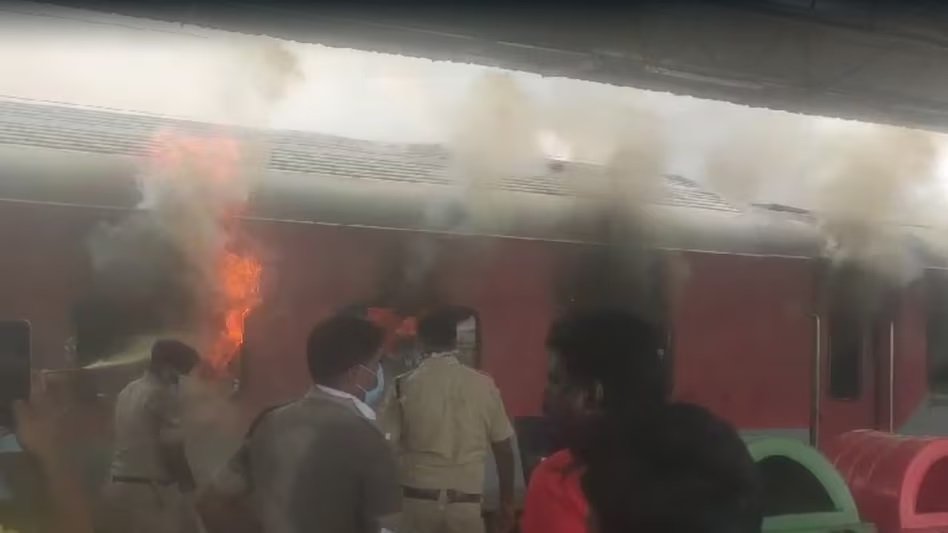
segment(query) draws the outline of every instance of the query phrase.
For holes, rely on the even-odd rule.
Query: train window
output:
[[[836,399],[857,399],[861,393],[862,380],[861,380],[863,352],[868,327],[865,321],[858,314],[841,310],[836,310],[830,315],[829,346],[829,383],[830,395]]]
[[[422,361],[415,335],[417,317],[388,307],[365,305],[353,305],[342,309],[342,313],[365,317],[371,320],[386,331],[386,340],[385,349],[388,363],[394,368],[388,370],[400,373],[414,368]],[[473,309],[462,307],[450,307],[451,311],[457,318],[457,337],[459,357],[462,363],[478,369],[481,365],[481,337],[479,316]]]
[[[481,341],[480,323],[479,318],[475,311],[466,308],[460,310],[463,316],[467,315],[458,322],[458,347],[460,359],[466,364],[475,368],[481,368]]]

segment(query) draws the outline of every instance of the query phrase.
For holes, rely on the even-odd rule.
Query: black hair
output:
[[[424,350],[431,351],[449,351],[457,348],[457,328],[461,317],[457,309],[449,308],[444,308],[426,314],[420,319],[417,329],[417,336]]]
[[[742,440],[731,426],[700,407],[686,404],[672,404],[661,408],[650,418],[620,433],[612,433],[598,443],[598,452],[586,460],[582,484],[600,533],[624,533],[630,531],[647,531],[651,533],[759,533],[762,522],[762,491],[755,464]]]
[[[196,349],[185,343],[174,339],[159,339],[153,344],[151,352],[151,364],[152,368],[164,366],[172,368],[182,374],[187,374],[199,363],[200,357]]]
[[[307,340],[307,362],[311,377],[315,383],[328,383],[340,376],[350,369],[371,360],[382,345],[383,331],[368,320],[359,317],[338,315],[318,323],[312,330]]]
[[[626,419],[635,413],[646,412],[664,403],[667,395],[663,360],[664,334],[660,328],[641,319],[626,310],[605,309],[568,316],[554,323],[547,340],[547,347],[556,354],[558,363],[562,365],[565,374],[571,382],[601,392],[601,407],[606,415]]]

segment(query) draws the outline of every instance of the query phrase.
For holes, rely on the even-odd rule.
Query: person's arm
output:
[[[181,426],[181,410],[180,399],[176,392],[167,389],[163,389],[152,398],[149,406],[152,413],[158,418],[159,430],[159,452],[163,464],[174,481],[183,492],[192,492],[195,488],[194,477],[186,456],[183,432]]]
[[[513,429],[503,404],[499,391],[494,386],[491,390],[492,404],[488,430],[497,470],[499,489],[498,532],[503,533],[509,533],[515,526],[515,506],[514,499],[515,465],[514,450],[512,442]]]
[[[491,444],[497,468],[499,491],[499,516],[501,533],[507,533],[512,529],[515,513],[514,494],[515,462],[512,439],[508,438],[499,442],[495,442]]]
[[[361,452],[361,464],[365,466],[362,475],[362,507],[365,511],[367,519],[376,521],[377,528],[381,531],[400,531],[402,492],[397,464],[393,450],[379,433],[373,428],[366,426],[360,439],[364,442]]]
[[[257,533],[263,530],[252,510],[249,500],[249,452],[246,442],[235,455],[215,477],[209,486],[200,492],[197,502],[197,509],[207,533]]]
[[[163,462],[177,485],[182,492],[193,492],[196,487],[194,477],[187,459],[183,441],[178,440],[161,441],[159,450],[162,457]]]
[[[34,379],[30,402],[19,401],[13,405],[16,423],[16,434],[21,446],[37,460],[42,472],[53,508],[52,525],[56,533],[93,533],[93,525],[89,506],[75,472],[62,453],[56,431],[57,420],[54,411],[50,405],[40,380]]]
[[[397,451],[399,447],[402,430],[402,411],[398,392],[399,384],[397,377],[395,381],[387,393],[382,405],[378,419],[378,425],[393,448]]]

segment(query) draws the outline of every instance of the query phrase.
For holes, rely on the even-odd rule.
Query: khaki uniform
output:
[[[399,451],[401,484],[407,489],[404,504],[404,519],[408,530],[417,533],[480,533],[484,531],[480,502],[450,503],[449,493],[480,496],[483,492],[485,464],[491,444],[512,438],[513,430],[497,387],[489,376],[461,364],[453,353],[431,355],[414,371],[398,378],[380,421]],[[413,497],[410,489],[418,489],[439,494],[437,500]]]
[[[99,520],[105,531],[117,533],[174,533],[196,531],[195,513],[165,467],[160,454],[160,442],[181,439],[180,421],[181,409],[176,387],[166,384],[147,371],[145,376],[128,384],[117,397],[115,408],[115,447],[110,471],[111,479],[104,490]]]

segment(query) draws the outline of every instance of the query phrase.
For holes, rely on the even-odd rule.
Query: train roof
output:
[[[389,143],[354,139],[311,132],[284,130],[255,130],[234,127],[236,131],[264,137],[270,150],[268,169],[312,175],[328,175],[356,179],[439,185],[450,185],[454,179],[451,172],[451,155],[446,147],[436,144]],[[212,133],[219,125],[158,116],[70,106],[29,103],[0,99],[0,143],[128,156],[144,156],[156,132],[163,129],[199,133]],[[499,185],[505,190],[534,194],[567,195],[572,194],[566,183],[579,179],[595,178],[602,173],[600,165],[551,159],[545,173],[505,177]],[[720,196],[681,176],[665,175],[662,189],[653,202],[663,205],[734,212],[739,210]]]
[[[270,151],[266,179],[254,190],[250,215],[262,218],[302,222],[320,222],[440,231],[458,228],[432,222],[429,206],[457,196],[450,151],[442,145],[383,143],[308,132],[227,127],[228,133],[264,137]],[[0,183],[0,199],[132,209],[138,202],[137,183],[129,177],[138,172],[137,163],[158,131],[171,129],[200,134],[220,131],[221,125],[106,109],[0,99],[0,157],[9,176]],[[761,207],[735,205],[684,176],[666,175],[648,205],[649,212],[657,217],[660,246],[723,252],[818,256],[823,245],[813,222]],[[594,204],[575,192],[575,184],[607,179],[604,166],[568,161],[549,161],[542,173],[506,177],[497,184],[506,196],[505,227],[487,233],[502,236],[556,240],[596,241]]]

